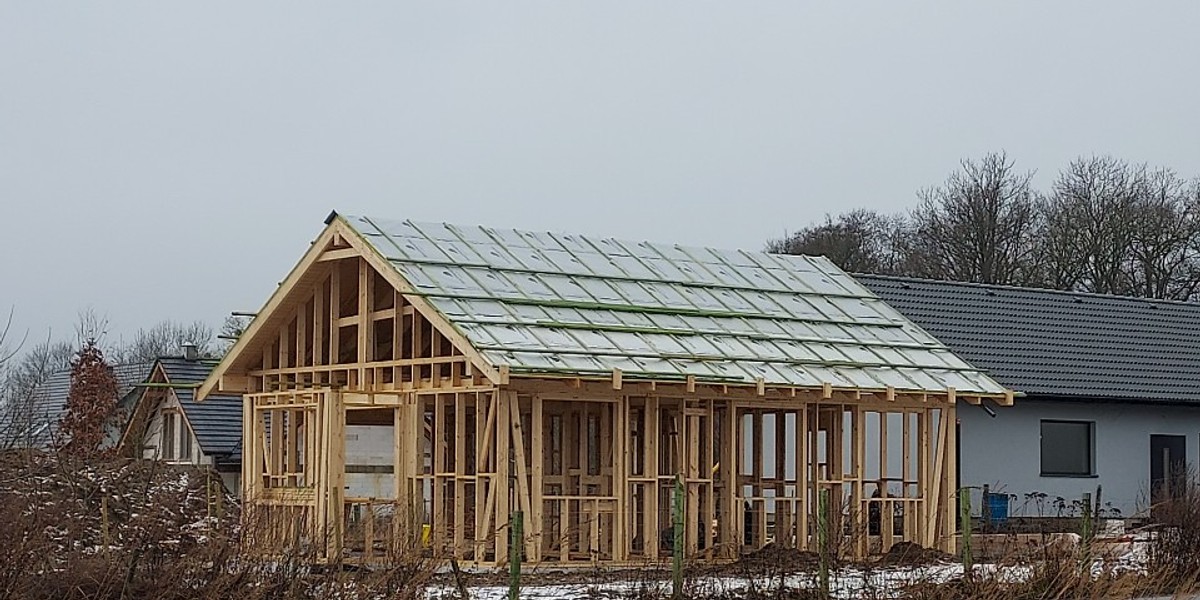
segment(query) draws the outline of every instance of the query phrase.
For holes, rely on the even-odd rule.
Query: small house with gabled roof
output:
[[[1101,488],[1102,509],[1107,516],[1142,516],[1157,501],[1182,488],[1190,466],[1200,465],[1200,304],[1083,293],[893,277],[860,275],[855,278],[907,317],[946,344],[953,352],[1023,396],[1017,406],[997,412],[972,408],[958,412],[961,480],[964,485],[995,490],[1015,496],[1012,511],[1029,516],[1055,516],[1054,499],[1062,497],[1067,505]]]
[[[217,362],[204,358],[186,355],[177,357],[161,357],[154,364],[146,381],[138,385],[139,392],[130,409],[130,417],[121,439],[120,448],[125,455],[174,463],[210,467],[218,473],[227,489],[240,491],[242,429],[241,414],[242,398],[235,395],[211,395],[203,404],[195,401],[195,391],[211,372]]]
[[[814,548],[820,521],[859,556],[903,540],[952,550],[955,543],[955,415],[959,404],[1011,403],[1012,393],[964,361],[824,258],[787,256],[557,234],[334,215],[197,393],[198,400],[233,393],[243,397],[243,495],[265,547],[282,544],[311,548],[323,561],[376,560],[423,537],[435,556],[483,567],[507,562],[512,521],[522,518],[521,548],[528,564],[560,567],[645,564],[670,553],[672,504],[684,511],[683,550],[690,559],[727,560],[768,545]],[[379,495],[354,495],[346,456],[364,452],[349,427],[375,428],[389,445],[378,474],[391,482]],[[869,528],[871,512],[897,516]],[[829,519],[817,518],[824,497]]]

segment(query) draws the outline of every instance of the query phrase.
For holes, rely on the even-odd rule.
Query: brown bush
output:
[[[418,596],[433,571],[431,562],[418,552],[394,555],[387,563],[368,569],[316,565],[313,557],[297,551],[267,557],[241,540],[252,524],[242,524],[235,499],[219,488],[219,478],[194,468],[140,460],[116,460],[82,463],[40,453],[0,454],[0,556],[0,600],[102,600],[130,598],[276,600],[373,597],[410,598]]]

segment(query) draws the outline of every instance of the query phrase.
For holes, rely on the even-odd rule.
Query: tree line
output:
[[[222,326],[219,334],[209,325],[201,321],[185,323],[168,320],[138,330],[128,338],[108,338],[106,319],[90,310],[80,311],[72,336],[65,338],[48,335],[41,342],[29,344],[27,338],[13,341],[11,311],[6,325],[0,329],[0,439],[11,433],[4,429],[19,426],[20,419],[4,418],[6,413],[12,416],[31,409],[38,387],[56,373],[71,370],[71,385],[67,412],[61,425],[74,445],[66,450],[93,451],[103,437],[102,424],[116,403],[116,383],[109,366],[125,364],[149,364],[161,357],[181,356],[184,344],[194,345],[200,358],[217,359],[224,355],[248,322],[243,318],[229,317]]]
[[[1020,170],[1003,151],[966,160],[942,184],[918,191],[918,206],[904,213],[890,214],[864,209],[849,210],[767,243],[768,252],[826,256],[846,271],[981,283],[1023,286],[1177,300],[1200,300],[1200,177],[1188,179],[1167,168],[1134,163],[1107,156],[1078,157],[1061,170],[1046,190],[1033,187],[1033,172]]]

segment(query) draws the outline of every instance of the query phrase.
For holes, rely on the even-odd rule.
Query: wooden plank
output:
[[[340,248],[338,249],[327,249],[320,254],[318,261],[323,262],[329,262],[358,257],[360,252],[353,248]]]
[[[247,502],[252,504],[258,495],[262,482],[260,450],[257,445],[258,426],[251,399],[243,398],[243,430],[242,434],[243,440],[242,483],[242,498]]]
[[[560,512],[560,522],[559,535],[560,551],[559,560],[565,563],[570,560],[571,534],[570,500],[559,500]]]
[[[699,508],[699,484],[696,480],[701,478],[700,467],[700,442],[701,430],[700,417],[684,415],[681,420],[685,423],[687,446],[685,457],[686,490],[685,527],[685,548],[689,557],[696,555],[699,541],[697,528],[694,523],[700,515]],[[704,474],[704,478],[711,477],[711,474]]]
[[[368,318],[372,303],[373,273],[365,260],[359,260],[358,265],[357,332],[358,363],[367,363],[374,360],[373,344],[374,330],[373,322]],[[364,388],[368,387],[371,382],[367,376],[367,371],[365,367],[359,366],[359,384]]]
[[[340,274],[341,269],[335,267],[330,275],[329,321],[331,325],[329,340],[329,364],[338,364],[340,360],[340,328],[337,324],[340,318],[341,291]]]
[[[317,285],[313,300],[313,329],[311,337],[312,355],[312,365],[323,365],[328,363],[324,356],[327,349],[325,345],[327,318],[326,301],[327,295],[325,289],[327,284],[323,281]]]
[[[445,479],[440,474],[445,473],[446,467],[447,441],[445,427],[445,398],[440,394],[435,394],[432,398],[434,405],[434,419],[431,433],[433,458],[432,465],[432,500],[433,504],[432,527],[432,538],[435,555],[439,555],[445,548],[445,538],[447,521],[446,508]]]
[[[713,552],[716,541],[713,529],[713,523],[717,520],[716,507],[716,485],[714,481],[715,475],[715,463],[714,454],[718,451],[716,445],[716,424],[715,403],[711,398],[705,401],[706,409],[704,439],[704,455],[701,464],[703,476],[710,479],[704,486],[702,531],[706,557],[710,559],[714,556]]]
[[[797,487],[797,494],[801,499],[798,517],[799,521],[797,535],[798,547],[806,551],[811,548],[808,539],[809,523],[809,516],[813,502],[810,498],[810,473],[815,465],[816,455],[810,451],[809,432],[809,406],[803,406],[797,413],[796,461]]]
[[[762,410],[754,410],[752,419],[753,427],[753,496],[758,497],[764,496],[763,489],[764,459],[764,420]],[[755,532],[754,546],[759,549],[765,544],[767,536],[766,505],[764,501],[754,501],[753,507],[755,514],[754,522]]]
[[[495,540],[495,561],[497,565],[506,563],[508,558],[507,527],[511,516],[510,489],[510,477],[511,409],[509,405],[515,395],[510,392],[496,392],[493,400],[497,404],[496,421],[496,476],[494,480],[496,515]]]
[[[454,469],[455,476],[454,481],[455,492],[453,505],[454,509],[454,523],[453,556],[457,559],[465,558],[464,552],[465,544],[466,499],[467,455],[467,415],[466,405],[462,394],[454,394],[455,418],[455,430],[453,435],[455,456]]]
[[[866,413],[863,409],[861,404],[855,404],[851,413],[851,478],[852,534],[855,541],[855,558],[864,559],[868,553],[868,536],[867,501],[864,484],[866,460]]]
[[[497,395],[490,395],[487,410],[487,414],[480,451],[477,456],[477,471],[482,471],[486,469],[491,452],[495,435],[498,405],[500,404]]]
[[[532,501],[531,519],[532,531],[536,540],[533,561],[538,564],[542,559],[542,551],[546,540],[543,539],[544,523],[544,471],[546,456],[544,440],[545,421],[543,412],[544,408],[542,398],[536,394],[532,399],[531,444],[532,468]]]
[[[658,397],[647,397],[645,401],[644,455],[643,474],[650,482],[644,488],[643,521],[642,537],[647,559],[656,560],[659,552],[658,536],[662,526],[659,521],[659,440],[663,434],[660,425]]]
[[[623,397],[620,403],[611,407],[615,417],[611,419],[613,430],[613,444],[609,451],[612,457],[612,493],[617,499],[613,517],[612,553],[609,560],[624,561],[628,559],[629,553],[628,540],[633,537],[627,522],[628,513],[631,506],[628,502],[629,488],[627,477],[627,467],[629,456],[632,450],[627,432],[629,420],[629,402],[627,397]]]
[[[929,450],[930,448],[931,423],[929,410],[923,409],[917,413],[917,480],[918,495],[922,498],[917,515],[917,521],[918,532],[915,536],[915,542],[928,547],[927,526],[927,509],[929,502],[929,492],[930,484],[929,479],[931,454]]]
[[[742,540],[742,522],[739,509],[740,503],[738,499],[740,494],[737,485],[738,479],[741,442],[738,432],[740,424],[736,403],[731,400],[725,400],[722,427],[722,437],[721,460],[719,475],[722,483],[722,503],[720,533],[720,541],[725,551],[724,558],[733,558],[739,554]]]
[[[951,405],[944,410],[944,417],[947,423],[945,456],[944,461],[945,465],[944,476],[946,482],[942,498],[943,508],[945,512],[946,534],[946,545],[941,549],[946,553],[957,554],[955,527],[956,520],[958,513],[956,498],[958,486],[956,474],[957,452],[957,419],[955,406]]]
[[[406,483],[409,476],[405,444],[406,437],[405,424],[405,414],[407,406],[402,405],[392,409],[393,417],[393,497],[397,500],[392,520],[393,526],[393,541],[396,546],[406,533],[405,515],[409,514],[410,501],[406,493]],[[415,531],[419,531],[415,523],[408,523],[406,527],[411,527]]]
[[[252,381],[250,377],[245,375],[222,375],[219,384],[220,392],[245,394],[253,391]]]
[[[931,450],[935,455],[933,467],[930,477],[930,486],[926,488],[926,547],[942,547],[938,539],[938,525],[940,518],[940,514],[944,466],[947,434],[946,411],[941,409],[939,416],[937,447]]]
[[[487,394],[474,393],[475,434],[473,441],[476,445],[475,486],[474,538],[475,561],[480,564],[484,559],[485,544],[480,542],[485,539],[485,533],[487,526],[485,519],[486,507],[490,478],[483,475],[486,470],[486,459],[480,459],[483,455],[484,432],[488,425],[487,421],[490,407],[480,406]]]

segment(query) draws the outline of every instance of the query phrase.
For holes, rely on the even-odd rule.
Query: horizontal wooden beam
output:
[[[341,248],[339,249],[328,249],[323,252],[318,259],[319,262],[327,262],[359,257],[360,253],[355,248]]]
[[[243,394],[252,392],[253,390],[251,377],[246,375],[228,374],[219,376],[218,392]]]

